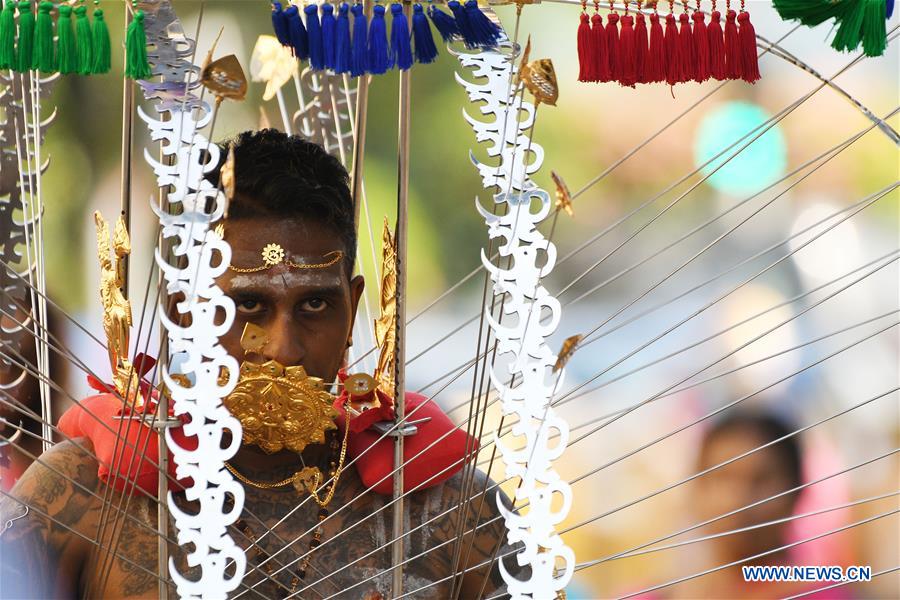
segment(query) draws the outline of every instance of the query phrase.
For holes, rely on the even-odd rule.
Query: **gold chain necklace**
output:
[[[324,499],[320,498],[318,490],[322,477],[321,471],[315,467],[305,467],[287,478],[274,482],[261,482],[255,481],[243,475],[232,465],[226,461],[225,466],[240,482],[258,489],[275,489],[288,486],[293,484],[297,490],[306,489],[318,505],[323,508],[329,504],[335,494],[337,484],[343,470],[347,451],[349,427],[345,426],[344,436],[342,442],[337,467],[332,462],[332,470],[331,475],[332,483]]]
[[[258,482],[250,479],[241,474],[237,469],[227,462],[224,463],[230,473],[243,483],[258,489],[274,489],[287,486],[293,482],[295,477],[299,472],[283,480],[276,482]]]

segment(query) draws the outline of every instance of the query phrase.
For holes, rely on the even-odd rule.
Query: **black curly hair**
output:
[[[357,240],[354,221],[354,210],[349,187],[349,175],[339,160],[325,151],[321,146],[296,135],[289,135],[274,129],[242,132],[231,141],[235,154],[235,195],[229,207],[228,221],[232,221],[263,216],[270,217],[307,219],[332,228],[343,244],[348,275],[352,275],[356,252]],[[228,144],[222,142],[221,164],[226,160]],[[209,177],[214,186],[218,183],[219,172],[217,168]]]
[[[800,443],[796,435],[791,435],[797,429],[781,418],[766,412],[757,412],[746,409],[731,412],[726,416],[715,421],[704,437],[701,447],[706,448],[713,439],[725,433],[740,430],[747,430],[756,434],[760,442],[764,444],[780,440],[769,448],[778,455],[777,466],[783,470],[790,483],[788,489],[800,486],[803,482],[802,463],[802,451]]]

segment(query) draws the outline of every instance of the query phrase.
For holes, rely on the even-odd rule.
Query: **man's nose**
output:
[[[274,360],[286,366],[292,366],[301,364],[305,356],[305,350],[302,343],[301,338],[292,326],[290,315],[278,312],[268,329],[268,341],[262,352],[267,360]]]

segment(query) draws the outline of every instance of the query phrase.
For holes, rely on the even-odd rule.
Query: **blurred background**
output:
[[[560,529],[596,519],[563,535],[581,562],[607,558],[701,522],[710,502],[720,513],[750,502],[764,485],[742,491],[736,483],[767,475],[791,477],[784,452],[760,453],[767,458],[728,478],[723,471],[654,495],[717,461],[716,451],[727,458],[773,439],[766,428],[730,426],[713,436],[712,424],[730,411],[640,448],[737,399],[746,413],[770,415],[794,432],[898,386],[898,294],[898,269],[895,261],[815,307],[817,302],[891,258],[900,241],[896,190],[826,233],[821,221],[898,181],[896,145],[875,128],[795,187],[759,210],[798,177],[760,193],[785,175],[866,128],[871,122],[841,94],[825,86],[707,181],[692,190],[700,176],[682,178],[743,135],[821,85],[816,77],[779,57],[764,55],[758,84],[728,83],[683,116],[576,199],[573,218],[561,214],[552,236],[562,258],[653,197],[663,195],[555,268],[544,285],[564,303],[562,321],[549,346],[603,324],[594,342],[576,352],[558,389],[559,409],[576,431],[556,469],[573,484],[574,506]],[[432,307],[431,302],[477,267],[488,236],[473,202],[491,203],[468,153],[492,165],[462,115],[481,116],[453,76],[473,79],[443,47],[437,63],[413,68],[410,203],[410,316],[430,307],[409,326],[408,385],[436,399],[458,422],[465,418],[474,377],[469,370],[448,385],[449,374],[475,355],[478,322],[458,327],[479,314],[484,281],[480,273]],[[93,209],[113,219],[120,203],[121,63],[108,76],[62,77],[48,102],[59,108],[44,145],[53,162],[44,180],[49,294],[66,311],[101,339]],[[552,58],[559,81],[559,103],[539,109],[534,137],[546,154],[535,181],[553,194],[550,170],[558,172],[575,192],[707,95],[719,83],[638,86],[577,83],[576,31],[580,5],[544,3],[524,7],[519,39],[531,35],[533,58]],[[796,436],[801,481],[812,481],[887,453],[900,445],[900,415],[895,391]],[[733,537],[733,548],[713,540],[600,563],[576,572],[569,598],[607,597],[637,592],[753,553],[753,536]],[[372,80],[364,174],[376,254],[380,252],[381,218],[395,215],[397,158],[397,73]],[[869,565],[876,571],[900,565],[900,523],[896,514],[800,545],[758,563]],[[813,512],[900,490],[900,471],[895,454],[807,488],[770,518]],[[201,57],[224,27],[216,56],[236,53],[246,71],[257,36],[271,33],[268,2],[233,0],[207,3],[198,44]],[[143,147],[154,151],[141,121],[135,121],[131,287],[136,320],[151,273],[156,220],[149,208],[156,180],[140,159]],[[768,2],[747,2],[758,34],[780,45],[828,78],[854,57],[830,49],[830,27],[800,28],[780,20]],[[882,58],[863,60],[834,81],[878,117],[898,108],[899,45],[894,41]],[[896,508],[897,495],[792,521],[773,538],[790,544]],[[280,128],[278,106],[262,100],[263,84],[252,83],[246,102],[223,104],[213,137],[222,140],[259,125],[261,117]],[[774,596],[796,591],[738,587],[728,570],[660,590],[644,597]],[[58,330],[75,353],[104,375],[106,354],[66,319],[58,318]],[[900,577],[896,571],[863,585],[841,588],[842,597],[900,598]],[[584,425],[665,391],[666,395],[580,440],[598,424]],[[372,240],[365,220],[360,232],[361,270],[374,283]],[[173,3],[188,35],[194,35],[199,3]],[[67,388],[75,398],[90,393],[82,373],[69,365]],[[121,4],[101,2],[114,35],[122,29]],[[376,314],[361,314],[357,352],[372,344],[367,322]],[[758,213],[672,276],[666,276],[758,209]],[[495,9],[509,32],[515,19],[515,7]],[[664,542],[674,543],[712,532],[703,527]],[[631,236],[689,189],[685,196],[631,240]],[[729,293],[793,249],[797,253]],[[683,240],[695,228],[733,206],[734,210]],[[292,86],[284,88],[289,109],[298,106]],[[486,431],[497,425],[496,404],[490,408]],[[369,286],[369,305],[378,307],[376,285]],[[736,349],[790,318],[788,322],[740,350]],[[493,479],[504,479],[499,461],[490,469]],[[573,285],[567,286],[603,257],[603,262]],[[714,301],[697,316],[650,342]],[[692,288],[730,269],[707,286]],[[887,120],[897,130],[900,117]]]

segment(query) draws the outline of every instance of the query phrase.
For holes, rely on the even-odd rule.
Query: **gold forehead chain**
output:
[[[285,259],[285,253],[283,247],[276,243],[270,243],[263,248],[261,253],[263,264],[255,267],[243,268],[230,265],[229,270],[239,273],[250,273],[262,271],[271,268],[280,264],[284,264],[291,268],[298,269],[322,269],[330,267],[334,265],[343,259],[344,253],[340,250],[329,252],[323,257],[334,256],[330,261],[312,264],[302,263],[297,263]]]

